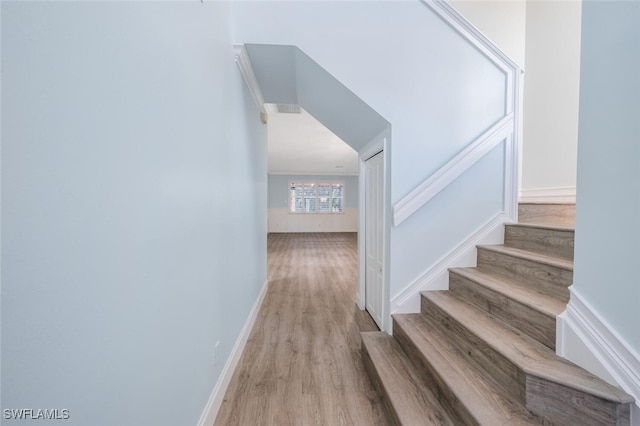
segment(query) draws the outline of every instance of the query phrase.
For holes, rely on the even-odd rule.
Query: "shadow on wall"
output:
[[[257,44],[246,44],[245,47],[266,103],[287,104],[298,104],[355,150],[359,151],[377,136],[390,126],[390,123],[296,46]]]

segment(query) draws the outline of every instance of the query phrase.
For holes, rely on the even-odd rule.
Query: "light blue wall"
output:
[[[268,177],[268,208],[287,208],[289,195],[288,186],[290,181],[345,181],[345,208],[349,209],[354,208],[358,208],[358,176],[337,176],[315,175],[310,176],[304,175],[274,175],[270,174]]]
[[[296,1],[272,2],[245,1],[233,3],[235,42],[296,46],[392,125],[392,203],[398,201],[504,115],[504,93],[506,82],[505,74],[454,31],[422,2]],[[314,93],[306,93],[305,101],[309,103],[336,90],[328,85],[316,85]],[[341,103],[336,101],[327,115],[314,111],[313,116],[332,118],[341,110]],[[370,134],[366,142],[383,130],[385,126]],[[322,121],[327,127],[332,128],[332,123]]]
[[[500,144],[451,184],[399,226],[393,229],[391,245],[391,267],[394,277],[390,283],[390,293],[392,297],[398,294],[406,287],[427,270],[427,266],[434,265],[445,255],[460,245],[468,235],[473,233],[502,210],[503,167],[498,167],[504,160],[504,145]]]
[[[637,276],[639,255],[640,225],[640,79],[638,81],[640,33],[640,2],[596,2],[584,1],[583,6],[577,184],[574,289],[592,305],[597,312],[636,352],[640,354],[640,310],[640,287]]]
[[[233,57],[228,3],[211,2],[20,2],[2,2],[2,408],[68,408],[71,418],[68,425],[196,425],[266,276],[266,129],[245,89]],[[214,345],[220,340],[220,360],[214,365]],[[4,420],[2,424],[29,424],[33,422]]]
[[[391,125],[390,147],[384,154],[390,158],[390,203],[395,204],[446,163],[477,137],[506,114],[506,74],[421,2],[336,2],[316,1],[294,2],[260,2],[244,1],[233,3],[235,42],[295,46],[301,51],[295,81],[298,86],[305,80],[308,92],[297,90],[298,101],[313,104],[318,108],[312,115],[324,118],[323,124],[335,132],[343,126],[357,128],[369,125],[378,131],[367,133],[366,137],[340,137],[358,151],[387,126],[374,125],[378,115]],[[457,182],[416,213],[416,217],[392,229],[387,239],[390,243],[390,298],[395,296],[445,254],[458,245],[503,209],[504,147],[486,157]],[[342,100],[335,82],[351,91],[377,114],[370,114],[368,109],[354,110]],[[334,78],[312,78],[316,68],[308,66],[312,62],[323,68]]]

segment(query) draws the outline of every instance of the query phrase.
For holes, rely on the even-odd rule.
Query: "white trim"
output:
[[[471,143],[463,150],[393,206],[393,226],[398,226],[416,211],[430,200],[484,156],[504,140],[511,141],[514,130],[514,114],[509,114],[496,123]]]
[[[383,279],[382,288],[383,305],[381,316],[383,320],[382,331],[390,332],[392,324],[391,318],[389,286],[390,278],[390,237],[391,223],[390,192],[391,144],[389,139],[385,136],[390,129],[385,129],[359,151],[359,206],[365,206],[366,184],[365,161],[379,152],[383,152],[384,157],[383,176],[384,185],[383,196],[383,221],[384,225],[383,236]],[[365,207],[358,208],[358,282],[357,301],[358,307],[362,310],[366,310],[366,254],[365,250],[366,244],[366,222]]]
[[[576,186],[571,187],[542,188],[534,189],[521,189],[519,195],[519,199],[521,203],[560,203],[575,204],[576,200]]]
[[[251,332],[259,311],[267,292],[268,286],[268,280],[266,280],[256,300],[229,356],[225,365],[205,407],[197,426],[208,426],[214,423],[225,394]]]
[[[420,311],[420,292],[432,290],[447,290],[449,285],[448,269],[453,267],[476,266],[476,244],[491,244],[502,243],[504,235],[504,224],[511,222],[511,218],[505,214],[499,213],[478,229],[465,241],[438,261],[418,277],[395,297],[391,300],[392,313],[416,313]]]
[[[486,56],[488,57],[501,68],[507,67],[512,70],[520,70],[519,66],[505,53],[497,46],[476,27],[471,23],[445,0],[421,0],[423,4],[427,5],[437,14],[470,42]],[[508,112],[512,109],[508,107]]]
[[[504,212],[513,222],[518,222],[518,190],[520,185],[521,167],[520,156],[521,124],[521,115],[522,96],[521,89],[522,81],[521,76],[522,72],[517,70],[513,74],[512,86],[506,90],[511,92],[509,97],[513,99],[513,131],[507,140],[505,149],[504,186]]]
[[[557,328],[560,332],[557,337],[558,354],[563,355],[570,349],[565,345],[565,336],[568,328],[577,335],[585,346],[614,379],[616,383],[635,398],[638,404],[640,400],[640,355],[632,348],[623,339],[576,290],[574,286],[570,286],[570,300],[566,310],[557,319],[563,324]],[[582,365],[589,370],[589,366]]]
[[[481,136],[472,142],[460,153],[423,182],[415,189],[408,194],[393,207],[393,223],[396,227],[464,172],[498,143],[506,139],[505,155],[504,204],[504,213],[513,220],[517,220],[517,189],[519,185],[519,175],[520,105],[522,100],[520,94],[520,78],[522,71],[516,63],[480,31],[444,0],[420,0],[504,72],[506,80],[505,99],[505,116]]]
[[[266,110],[264,106],[265,101],[248,55],[246,49],[243,45],[233,45],[235,61],[238,65],[244,80],[246,83],[250,93],[259,111],[266,114]]]

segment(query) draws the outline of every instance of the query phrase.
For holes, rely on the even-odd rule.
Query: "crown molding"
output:
[[[261,114],[266,114],[265,101],[260,87],[256,77],[248,54],[244,45],[233,45],[235,60],[239,68],[244,80],[257,107]]]

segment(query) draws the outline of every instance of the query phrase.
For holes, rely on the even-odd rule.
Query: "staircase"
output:
[[[620,389],[605,382],[581,368],[555,354],[555,317],[565,309],[569,297],[568,286],[572,284],[574,232],[564,208],[562,217],[552,210],[534,206],[532,215],[521,206],[521,215],[528,223],[505,225],[505,245],[477,246],[477,267],[450,269],[450,290],[421,293],[421,313],[393,315],[393,337],[381,332],[362,333],[362,355],[367,372],[383,399],[390,423],[400,425],[629,425],[632,398]]]

